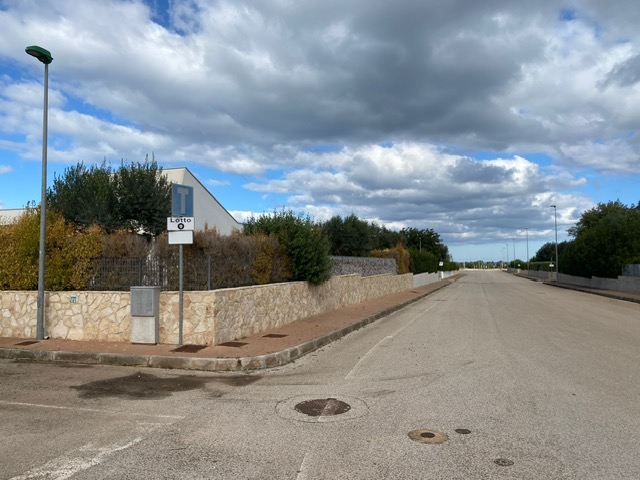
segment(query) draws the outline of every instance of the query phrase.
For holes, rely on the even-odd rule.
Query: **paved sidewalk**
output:
[[[463,274],[459,274],[442,281],[426,286],[388,295],[326,313],[305,318],[285,326],[221,345],[211,346],[144,345],[121,342],[78,341],[55,339],[36,341],[32,339],[0,337],[0,358],[28,361],[54,361],[90,364],[138,366],[215,371],[239,371],[269,368],[287,364],[304,355],[340,338],[455,282]]]

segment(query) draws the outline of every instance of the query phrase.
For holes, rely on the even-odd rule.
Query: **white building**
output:
[[[232,216],[187,168],[173,168],[163,169],[163,173],[170,183],[193,187],[194,197],[194,217],[196,230],[204,230],[206,225],[209,229],[214,228],[222,235],[229,235],[235,230],[242,230],[242,224],[236,221]]]
[[[222,235],[229,235],[235,230],[242,230],[243,225],[235,220],[235,218],[224,208],[201,182],[186,168],[164,168],[162,172],[170,183],[189,186],[193,188],[194,202],[194,217],[196,230],[204,230],[206,225],[209,229],[215,228]],[[15,220],[23,213],[24,209],[8,209],[4,210],[0,209],[0,225],[10,223]]]

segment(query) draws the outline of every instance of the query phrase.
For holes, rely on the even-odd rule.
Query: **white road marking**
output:
[[[368,358],[372,356],[375,351],[386,342],[392,339],[414,323],[419,319],[427,312],[433,308],[435,304],[430,304],[423,310],[419,313],[410,321],[401,327],[396,330],[390,335],[384,338],[370,349],[365,355],[361,357],[351,371],[346,375],[345,380],[351,378],[361,367]]]
[[[128,449],[140,442],[142,438],[138,437],[122,445],[116,444],[100,447],[93,444],[88,444],[76,450],[52,460],[21,475],[13,477],[9,480],[25,480],[43,478],[51,480],[64,480],[69,478],[81,471],[86,470],[101,463],[108,457],[118,452]]]
[[[306,453],[300,466],[298,470],[298,474],[296,478],[296,480],[304,480],[308,478],[307,472],[305,470],[306,463],[309,453],[310,452]]]
[[[185,416],[148,414],[142,413],[132,413],[117,411],[79,407],[71,407],[52,405],[6,401],[0,400],[0,405],[6,405],[39,408],[55,409],[84,412],[109,414],[116,415],[139,416],[146,417],[170,419],[181,420]]]

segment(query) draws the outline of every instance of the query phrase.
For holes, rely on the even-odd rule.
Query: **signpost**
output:
[[[193,243],[193,231],[195,230],[194,207],[194,200],[193,187],[176,184],[172,184],[172,216],[167,218],[167,229],[169,232],[169,244],[175,244],[179,245],[179,327],[178,344],[182,346],[183,340],[183,245]]]

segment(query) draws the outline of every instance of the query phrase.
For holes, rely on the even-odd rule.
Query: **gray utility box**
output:
[[[154,344],[159,343],[159,316],[160,294],[161,290],[159,286],[130,286],[131,322],[131,343]]]

